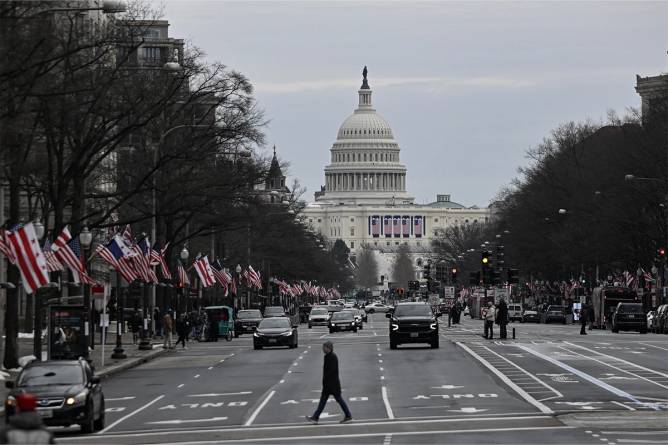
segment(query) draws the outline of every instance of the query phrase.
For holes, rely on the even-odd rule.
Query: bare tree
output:
[[[399,247],[394,259],[392,269],[392,280],[398,287],[407,288],[408,286],[408,282],[415,280],[415,270],[409,254],[410,252],[408,245],[402,243]]]
[[[379,279],[378,272],[378,265],[372,248],[367,244],[363,244],[360,249],[359,253],[357,254],[356,261],[357,268],[355,272],[355,281],[357,285],[363,288],[370,288],[378,284]]]

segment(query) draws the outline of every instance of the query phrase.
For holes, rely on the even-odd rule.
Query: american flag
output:
[[[383,231],[386,237],[392,237],[392,217],[390,216],[384,216],[383,219]]]
[[[177,270],[179,278],[179,286],[181,287],[185,287],[185,286],[190,284],[190,279],[189,281],[188,275],[180,260],[178,261],[177,262]]]
[[[375,216],[371,216],[371,234],[375,237],[379,237],[380,233],[380,217],[377,215],[373,215]]]
[[[220,283],[224,290],[227,295],[229,285],[230,285],[232,278],[230,274],[224,270],[222,265],[218,259],[211,264],[211,268],[216,280]]]
[[[214,285],[216,281],[211,267],[208,260],[207,256],[198,255],[194,263],[194,267],[202,283],[203,287],[209,287]]]
[[[52,248],[57,258],[60,262],[68,267],[71,271],[75,282],[82,281],[87,284],[95,284],[95,282],[86,272],[82,258],[81,247],[78,236],[72,237],[67,227],[65,227],[53,243]]]
[[[235,276],[233,276],[230,284],[230,288],[229,289],[231,294],[237,295],[237,277]]]
[[[156,243],[151,250],[150,255],[151,261],[151,265],[160,265],[163,276],[166,280],[171,280],[172,276],[167,264],[165,257],[169,244],[168,242],[161,250],[159,247],[158,243]]]
[[[421,237],[423,234],[423,221],[422,216],[415,216],[414,219],[414,235],[417,237]]]
[[[395,237],[401,237],[401,227],[400,229],[401,217],[399,216],[394,216],[393,219],[393,232]]]
[[[134,237],[133,239],[131,228],[129,224],[127,224],[122,234],[122,237],[129,242],[130,245],[134,244]]]
[[[145,237],[137,243],[132,246],[132,249],[135,254],[133,258],[135,269],[142,280],[147,283],[157,283],[158,281],[154,271],[150,268],[150,245],[147,237]]]
[[[46,262],[48,272],[55,272],[64,270],[64,266],[56,257],[54,253],[51,248],[51,241],[47,238],[42,249]]]
[[[261,278],[259,273],[257,272],[249,265],[244,273],[243,271],[243,276],[246,280],[246,282],[249,287],[253,287],[258,289],[262,289],[262,283]]]
[[[403,216],[402,219],[402,233],[403,237],[410,237],[410,228],[411,230],[410,223],[410,216]]]
[[[124,280],[129,283],[133,282],[138,277],[132,265],[131,259],[134,254],[131,249],[129,249],[123,240],[118,234],[105,245],[101,244],[97,247],[96,252],[98,254],[121,274]]]
[[[14,256],[11,249],[9,242],[8,236],[10,232],[4,229],[0,229],[0,253],[3,253],[10,263],[14,264],[15,262]]]
[[[6,238],[13,258],[21,273],[23,285],[27,293],[33,293],[40,287],[45,285],[49,282],[46,261],[39,245],[33,224],[29,223],[10,234]]]

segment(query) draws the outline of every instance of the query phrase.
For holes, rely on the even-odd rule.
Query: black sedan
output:
[[[339,312],[334,312],[331,317],[329,321],[329,332],[332,333],[338,331],[342,331],[347,330],[357,332],[357,323],[355,318],[355,314],[350,311],[343,311]]]
[[[258,350],[268,346],[287,346],[290,348],[294,348],[298,347],[298,326],[293,326],[287,317],[275,317],[263,319],[253,334],[253,341],[254,349]]]
[[[621,330],[625,331],[632,330],[636,330],[643,334],[647,334],[647,319],[641,303],[618,303],[612,318],[612,332],[617,333]]]
[[[260,311],[256,309],[252,309],[250,310],[241,310],[237,313],[237,317],[235,321],[235,338],[244,333],[253,333],[256,329],[259,324],[263,319],[262,315]]]
[[[30,393],[37,397],[37,411],[47,426],[70,426],[74,424],[80,424],[83,433],[90,433],[103,429],[105,422],[105,403],[99,377],[93,375],[93,371],[85,360],[81,359],[77,361],[69,361],[61,360],[55,361],[33,362],[24,368],[18,376],[16,382],[6,380],[5,384],[10,391],[5,401],[5,415],[7,419],[16,413],[16,396],[20,393]]]

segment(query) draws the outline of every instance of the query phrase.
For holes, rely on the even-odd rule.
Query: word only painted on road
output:
[[[249,403],[246,401],[234,401],[230,402],[217,402],[195,403],[183,403],[178,405],[172,404],[166,405],[157,409],[160,410],[176,410],[177,406],[180,407],[195,409],[200,408],[211,408],[234,407],[240,407],[245,406]]]
[[[460,399],[483,398],[494,398],[498,397],[498,394],[490,393],[482,393],[478,394],[441,394],[419,395],[413,397],[413,400],[430,400],[431,398],[452,399]]]
[[[282,405],[291,405],[300,404],[301,402],[306,403],[318,403],[321,399],[302,399],[298,400],[291,399],[279,403]],[[368,397],[362,396],[358,397],[349,397],[349,402],[354,402],[369,401]],[[335,402],[335,399],[329,399],[327,403]]]

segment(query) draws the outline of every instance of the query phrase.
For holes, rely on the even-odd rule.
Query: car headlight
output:
[[[433,322],[430,326],[431,330],[433,330],[437,329],[437,322]]]
[[[391,324],[392,328],[393,331],[397,331],[399,327],[398,324],[394,323]]]
[[[352,326],[356,325],[355,324],[355,321],[354,321],[349,324]]]
[[[70,406],[75,405],[85,404],[86,399],[87,395],[87,393],[85,390],[72,397],[68,397],[65,402],[65,404]]]
[[[253,334],[254,337],[259,337],[261,336],[259,332],[256,330]]]
[[[285,332],[280,335],[284,336],[291,336],[292,334],[292,332]]]

